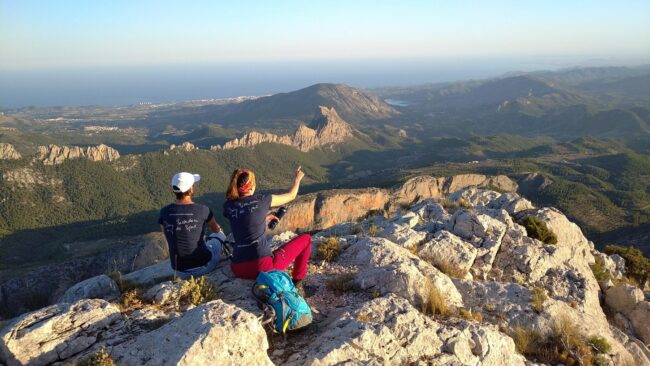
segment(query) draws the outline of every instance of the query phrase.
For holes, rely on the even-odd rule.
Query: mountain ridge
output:
[[[293,136],[285,135],[280,136],[272,133],[262,133],[255,131],[250,132],[241,137],[229,141],[222,145],[211,146],[211,150],[232,149],[242,147],[252,147],[262,143],[277,143],[292,146],[303,152],[307,152],[319,147],[332,146],[343,142],[354,137],[354,134],[359,132],[352,128],[349,123],[342,119],[334,108],[330,108],[323,106],[319,106],[316,113],[309,126],[300,123]]]

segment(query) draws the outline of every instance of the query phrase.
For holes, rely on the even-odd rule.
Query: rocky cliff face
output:
[[[0,143],[0,160],[14,160],[21,159],[21,155],[16,151],[13,145],[6,143]]]
[[[288,205],[288,211],[274,232],[281,232],[287,230],[319,230],[326,229],[341,222],[357,220],[373,213],[394,211],[401,206],[415,203],[428,198],[434,198],[439,199],[461,189],[473,186],[480,187],[491,187],[502,191],[513,192],[517,191],[517,184],[505,176],[495,176],[491,177],[475,174],[465,174],[449,177],[443,177],[421,176],[410,179],[402,185],[393,189],[381,189],[371,188],[344,190],[332,190],[304,195]]]
[[[92,161],[113,161],[119,159],[120,155],[118,151],[106,145],[102,144],[95,146],[91,146],[84,148],[77,146],[60,146],[52,144],[48,146],[39,146],[36,156],[36,159],[47,165],[52,165],[59,164],[68,159],[86,158]]]
[[[299,333],[290,333],[286,343],[277,334],[267,333],[260,319],[263,314],[250,294],[252,282],[234,278],[226,259],[206,279],[217,288],[216,299],[194,306],[183,300],[186,284],[163,280],[171,274],[169,265],[164,263],[125,275],[131,285],[145,287],[136,303],[120,308],[112,299],[116,285],[102,276],[90,279],[70,290],[64,302],[23,315],[0,329],[0,362],[11,365],[75,364],[99,353],[125,365],[165,364],[356,365],[538,365],[545,364],[650,365],[648,294],[621,281],[622,260],[596,251],[578,227],[555,208],[538,208],[513,192],[499,193],[470,183],[512,185],[502,177],[458,176],[450,178],[419,177],[393,191],[370,189],[362,192],[331,192],[333,199],[300,201],[312,213],[324,213],[337,206],[344,213],[322,225],[329,228],[313,234],[312,264],[303,285],[317,321]],[[535,240],[518,222],[529,215],[538,218],[558,237],[554,245]],[[395,214],[373,215],[358,220],[354,206],[377,207],[387,196],[390,203],[403,201]],[[599,262],[618,284],[597,280],[589,266]],[[274,247],[296,235],[289,230],[272,238]],[[321,257],[322,248],[337,247],[338,254],[328,262]],[[317,222],[317,215],[304,221]]]
[[[110,240],[102,239],[104,245],[110,248],[94,256],[74,259],[58,264],[43,266],[8,280],[0,284],[0,313],[3,318],[15,316],[31,309],[38,305],[43,306],[56,302],[70,286],[85,279],[105,273],[118,271],[127,272],[149,266],[167,258],[168,254],[167,245],[161,233],[154,233],[135,237]],[[84,242],[82,243],[72,243],[65,246],[71,250],[75,247],[98,245],[94,242]]]
[[[319,106],[317,113],[309,126],[300,125],[293,136],[286,135],[280,136],[270,133],[262,133],[254,131],[247,134],[240,138],[229,141],[222,146],[213,146],[210,150],[227,149],[231,149],[241,147],[251,147],[263,143],[275,143],[287,145],[295,147],[300,150],[306,152],[317,148],[341,143],[353,137],[353,130],[351,126],[339,116],[334,108]]]

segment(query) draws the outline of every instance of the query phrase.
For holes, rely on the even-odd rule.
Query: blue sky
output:
[[[0,70],[121,65],[173,64],[297,60],[394,59],[418,59],[456,57],[555,57],[610,58],[618,60],[647,60],[650,56],[650,1],[432,1],[163,1],[72,1],[0,0]]]

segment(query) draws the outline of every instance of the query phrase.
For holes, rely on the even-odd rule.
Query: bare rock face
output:
[[[462,175],[464,176],[444,177],[420,176],[409,179],[403,185],[392,190],[371,188],[348,190],[331,190],[302,196],[297,200],[289,204],[287,214],[273,232],[277,233],[289,230],[323,230],[343,222],[358,220],[369,214],[400,206],[405,204],[409,205],[431,199],[439,199],[451,194],[450,187],[464,189],[476,184],[480,187],[493,186],[506,191],[511,190],[516,190],[516,184],[505,176],[489,177],[481,175]],[[440,211],[436,207],[440,205],[430,207],[418,206],[418,209]],[[512,196],[511,201],[504,199],[505,205],[521,199],[517,196]],[[434,212],[428,212],[415,213],[421,215],[428,215]]]
[[[650,345],[650,302],[646,301],[640,301],[635,307],[629,314],[629,318],[632,324],[635,333],[646,345]]]
[[[462,297],[449,277],[430,264],[414,255],[404,248],[386,239],[376,238],[367,238],[359,241],[346,250],[342,259],[345,263],[357,266],[361,270],[356,274],[355,281],[362,289],[376,290],[381,294],[393,293],[408,300],[415,306],[421,306],[428,293],[429,286],[433,286],[444,294],[449,304],[462,307]]]
[[[287,365],[334,365],[353,364],[376,365],[437,364],[454,365],[525,365],[525,359],[516,353],[513,340],[492,327],[467,324],[461,329],[443,325],[424,315],[403,299],[391,294],[365,303],[357,309],[345,313],[328,326],[319,336],[319,341],[295,354],[289,358]]]
[[[641,290],[625,285],[610,285],[603,300],[614,313],[610,324],[600,303],[601,290],[589,266],[596,259],[607,261],[611,270],[625,267],[619,258],[602,257],[577,227],[555,208],[537,208],[517,195],[464,186],[454,197],[461,203],[429,196],[436,194],[446,195],[454,180],[459,185],[499,181],[495,179],[422,177],[394,190],[340,190],[307,195],[288,211],[286,218],[310,228],[329,227],[313,235],[312,259],[320,246],[336,242],[340,253],[332,262],[312,261],[304,285],[318,290],[306,299],[314,311],[316,321],[300,333],[267,354],[268,346],[260,311],[249,292],[253,281],[236,279],[225,260],[205,278],[215,286],[217,300],[196,306],[179,303],[182,284],[168,281],[171,270],[167,261],[121,277],[135,284],[146,286],[143,309],[121,313],[103,300],[82,300],[75,304],[60,304],[22,316],[0,331],[0,364],[75,363],[102,346],[118,364],[132,365],[195,364],[216,364],[349,365],[419,364],[452,365],[535,365],[544,360],[526,359],[515,350],[515,326],[534,331],[553,342],[561,322],[584,341],[594,336],[603,337],[612,348],[605,354],[598,354],[600,360],[612,365],[636,364],[649,366],[650,304]],[[552,246],[528,236],[526,231],[514,218],[532,214],[544,221],[559,238]],[[420,203],[404,205],[391,217],[365,215],[373,210],[387,208],[398,198]],[[430,316],[424,305],[433,304],[449,308],[448,316]],[[294,232],[285,232],[272,238],[273,246],[295,236]],[[330,288],[332,283],[352,287],[351,291]],[[454,270],[471,273],[464,276]]]
[[[8,185],[11,189],[20,188],[25,188],[30,189],[37,185],[50,186],[62,185],[63,181],[59,179],[48,177],[44,174],[28,167],[22,167],[2,172],[2,179],[9,184]]]
[[[644,294],[640,289],[630,285],[623,283],[607,290],[605,300],[610,309],[616,312],[626,313],[630,313],[640,301],[644,301]]]
[[[262,325],[256,316],[233,305],[227,304],[220,300],[216,300],[197,307],[178,318],[149,333],[145,333],[129,341],[112,348],[111,355],[118,365],[273,365],[266,353],[268,346],[267,336]]]
[[[272,133],[262,133],[254,131],[243,136],[227,142],[221,147],[217,145],[211,147],[211,150],[230,149],[241,147],[251,147],[263,143],[274,143],[292,146],[302,151],[307,152],[320,147],[329,146],[341,143],[353,137],[353,130],[351,126],[338,115],[334,108],[330,108],[323,106],[319,106],[318,110],[310,126],[300,125],[293,136],[283,135],[282,137]]]
[[[108,327],[124,320],[117,306],[111,304],[103,300],[82,300],[73,304],[63,303],[55,305],[21,316],[0,331],[0,361],[10,366],[17,365],[46,365],[66,359],[89,348],[99,339],[105,336]]]
[[[390,201],[390,192],[382,189],[371,188],[369,189],[333,190],[305,195],[288,205],[289,209],[286,214],[272,233],[279,233],[284,231],[301,229],[306,230],[319,230],[328,228],[343,222],[352,221],[362,218],[370,212],[383,210]]]
[[[170,145],[169,150],[171,151],[175,150],[182,151],[190,151],[198,149],[195,145],[190,142],[186,141],[181,144],[178,145],[174,144]]]
[[[459,237],[445,230],[441,230],[436,233],[432,239],[421,246],[418,253],[419,256],[429,261],[441,269],[445,266],[451,266],[461,272],[468,273],[476,258],[477,254],[477,249],[470,243],[465,241]]]
[[[22,156],[16,151],[13,145],[6,143],[0,143],[0,160],[14,160],[21,159]]]
[[[63,163],[67,159],[87,158],[92,161],[113,161],[119,159],[120,155],[118,151],[104,144],[101,144],[96,146],[91,146],[84,148],[77,146],[61,146],[55,145],[43,146],[39,146],[36,156],[36,159],[47,165],[54,165]]]
[[[59,300],[59,302],[66,303],[72,303],[82,299],[101,299],[112,300],[118,297],[120,293],[120,291],[115,281],[105,275],[102,275],[93,277],[76,284],[67,290]]]
[[[227,142],[223,145],[222,149],[231,149],[239,147],[252,147],[265,142],[271,143],[275,143],[287,145],[292,145],[292,139],[288,136],[280,136],[270,133],[262,133],[253,131],[237,139],[232,140]]]

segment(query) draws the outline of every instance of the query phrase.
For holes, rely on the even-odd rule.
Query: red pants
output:
[[[307,265],[311,250],[311,238],[309,234],[301,234],[280,247],[273,252],[273,257],[265,257],[251,261],[236,263],[231,263],[231,268],[233,272],[238,278],[247,279],[255,279],[259,273],[274,270],[284,270],[294,261],[292,276],[293,280],[299,280],[305,278],[307,271]]]

